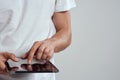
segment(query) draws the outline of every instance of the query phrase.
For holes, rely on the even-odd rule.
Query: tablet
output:
[[[55,73],[59,72],[59,71],[54,64],[53,65],[50,61],[40,60],[42,61],[33,60],[32,64],[28,64],[27,61],[28,60],[24,60],[19,58],[19,62],[14,62],[10,60],[9,59],[7,63],[6,61],[7,71],[10,73]]]

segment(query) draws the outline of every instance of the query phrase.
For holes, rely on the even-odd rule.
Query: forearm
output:
[[[71,30],[67,28],[65,29],[66,28],[59,30],[54,36],[49,39],[50,41],[51,39],[53,46],[54,44],[54,51],[57,52],[64,50],[64,49],[70,45],[72,37]]]
[[[28,62],[30,65],[33,58],[35,54],[36,55],[36,59],[41,60],[39,59],[46,60],[50,60],[52,57],[54,53],[54,52],[58,52],[64,49],[70,45],[72,36],[71,34],[70,19],[69,11],[64,11],[66,12],[60,12],[54,13],[53,18],[53,22],[55,26],[56,32],[57,33],[50,38],[42,41],[36,41],[31,48],[29,52],[22,56],[23,59],[28,58]]]
[[[71,28],[70,15],[69,11],[67,11],[63,12],[55,13],[53,16],[53,21],[56,29],[56,33],[53,37],[52,35],[52,38],[49,39],[52,40],[53,45],[55,46],[54,50],[55,52],[59,52],[59,51],[63,50],[70,45],[72,36],[71,32]]]

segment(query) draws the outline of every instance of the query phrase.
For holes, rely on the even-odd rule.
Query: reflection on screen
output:
[[[22,64],[19,66],[10,66],[10,65],[7,61],[6,64],[8,71],[15,71],[17,73],[33,73],[46,72],[58,72],[58,69],[49,61],[45,61],[47,62],[37,63],[39,62],[32,64]]]

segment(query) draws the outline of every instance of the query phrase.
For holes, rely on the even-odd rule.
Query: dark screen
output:
[[[10,65],[7,61],[6,64],[7,68],[10,73],[11,71],[17,73],[55,73],[60,71],[49,61],[44,62],[46,63],[37,63],[39,62],[32,64],[20,64],[20,66],[10,66]]]

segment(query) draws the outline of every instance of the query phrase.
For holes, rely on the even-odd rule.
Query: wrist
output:
[[[54,50],[54,52],[58,52],[57,47],[58,43],[58,39],[54,38],[50,38],[45,40],[45,41],[51,44],[48,46],[51,46]]]

